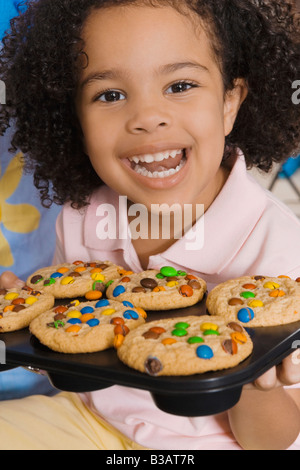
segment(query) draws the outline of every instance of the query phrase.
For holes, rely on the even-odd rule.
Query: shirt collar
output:
[[[185,235],[160,255],[150,257],[149,266],[154,267],[157,261],[184,267],[189,270],[209,275],[220,273],[231,261],[249,236],[265,209],[267,199],[264,191],[252,177],[247,174],[244,156],[240,153],[236,159],[226,183],[213,203],[207,211]],[[103,251],[128,250],[131,244],[130,232],[128,223],[126,198],[119,199],[119,195],[104,185],[94,193],[86,213],[84,228],[84,245],[90,248]],[[108,223],[114,222],[112,218],[116,219],[116,238],[100,240],[98,235]],[[104,213],[106,208],[110,215]]]

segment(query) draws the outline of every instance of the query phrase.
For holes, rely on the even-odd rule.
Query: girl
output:
[[[9,118],[15,118],[16,130],[12,144],[22,149],[34,169],[36,183],[45,204],[49,203],[50,189],[54,191],[54,201],[66,204],[56,224],[58,237],[55,263],[77,259],[109,259],[135,271],[169,264],[197,273],[205,278],[210,288],[221,281],[246,274],[287,275],[296,278],[300,274],[299,221],[282,205],[248,176],[245,168],[255,166],[267,172],[276,163],[298,152],[300,140],[300,108],[292,103],[292,85],[300,74],[299,19],[289,2],[275,0],[203,0],[186,2],[173,0],[40,0],[31,4],[22,17],[14,22],[1,55],[1,78],[7,85],[7,106],[2,109],[2,131],[7,127]],[[63,394],[53,398],[35,397],[0,405],[0,448],[33,448],[134,449],[142,447],[156,449],[277,449],[298,448],[296,441],[300,428],[300,389],[283,387],[300,382],[299,366],[294,355],[243,390],[240,402],[228,413],[206,418],[185,418],[166,414],[155,407],[148,392],[118,386],[81,396]],[[186,203],[193,207],[192,228],[195,234],[202,228],[203,217],[197,218],[197,206],[204,205],[204,242],[192,251],[187,249],[190,231],[176,241],[174,232],[169,238],[126,237],[134,215],[134,202],[147,208],[148,225],[151,229],[154,204],[179,205],[182,211]],[[117,236],[100,241],[98,227],[104,216],[100,209],[105,204],[114,205],[117,218]],[[2,286],[12,285],[15,278],[10,272],[1,277]],[[119,194],[127,197],[127,205],[120,204]]]

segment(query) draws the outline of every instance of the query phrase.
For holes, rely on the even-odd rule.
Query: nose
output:
[[[138,109],[135,109],[132,115],[128,118],[127,123],[127,129],[130,133],[134,134],[147,133],[153,133],[161,128],[168,127],[171,125],[171,118],[165,110],[163,110],[157,106],[151,105],[149,106],[141,104]]]

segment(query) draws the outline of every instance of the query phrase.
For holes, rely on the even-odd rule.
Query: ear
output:
[[[231,132],[233,128],[234,124],[240,108],[242,104],[246,98],[248,94],[248,88],[244,79],[236,79],[234,83],[234,88],[226,92],[224,103],[224,128],[225,136],[228,136]]]

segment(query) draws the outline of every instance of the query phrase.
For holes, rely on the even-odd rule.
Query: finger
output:
[[[295,350],[293,353],[283,360],[281,364],[277,368],[277,375],[278,379],[282,384],[287,386],[296,384],[300,383],[300,355],[298,350]]]
[[[3,288],[9,289],[12,288],[17,288],[24,287],[25,283],[21,280],[13,273],[9,271],[5,271],[0,277],[0,287]]]
[[[255,380],[254,385],[256,388],[262,391],[266,391],[270,390],[274,388],[278,385],[277,380],[277,378],[276,367],[273,367],[257,379]]]

